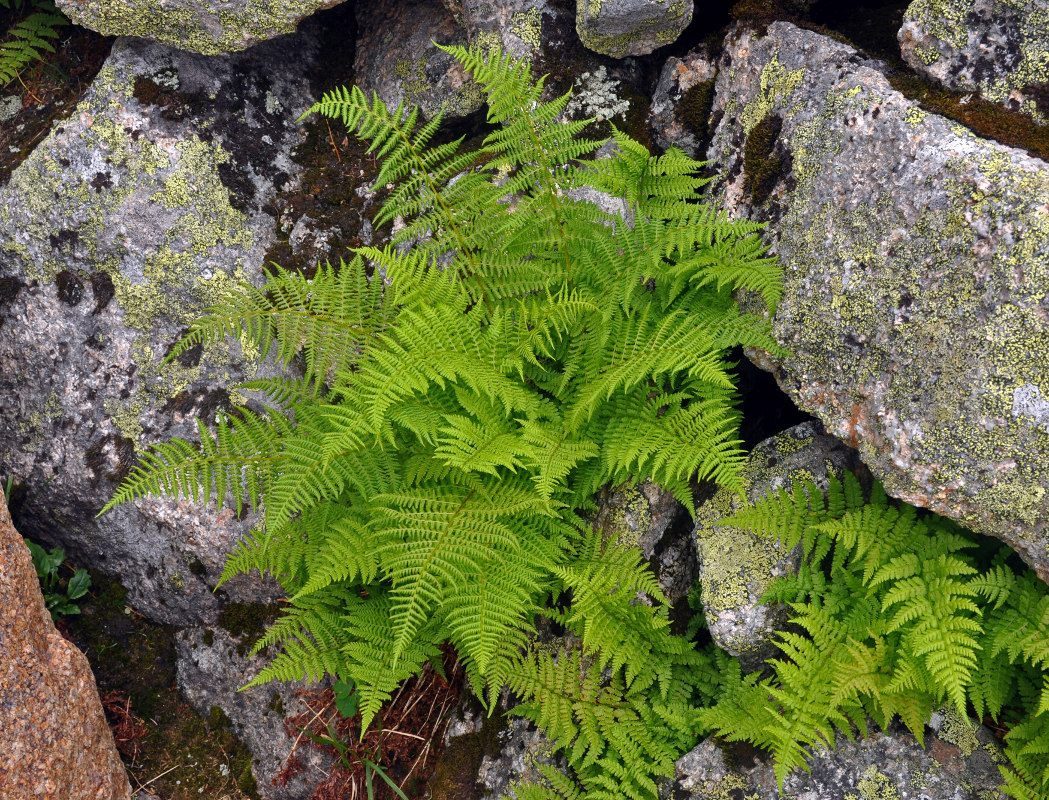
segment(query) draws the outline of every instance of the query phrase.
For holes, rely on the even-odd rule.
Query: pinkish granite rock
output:
[[[92,672],[85,656],[57,632],[46,609],[29,551],[12,523],[5,504],[0,501],[0,798],[7,800],[107,800],[130,799],[130,786],[102,709]]]

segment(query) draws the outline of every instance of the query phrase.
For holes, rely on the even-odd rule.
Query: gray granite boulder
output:
[[[580,39],[587,48],[599,53],[617,58],[647,54],[676,40],[691,21],[693,12],[693,0],[577,0],[576,28]]]
[[[681,58],[671,57],[665,64],[654,92],[648,121],[656,144],[665,149],[674,145],[693,158],[703,158],[711,130],[710,121],[717,68],[709,47],[702,44]]]
[[[377,0],[357,5],[359,32],[354,65],[357,84],[368,94],[374,93],[392,108],[403,100],[409,107],[418,106],[427,118],[441,111],[450,118],[467,116],[480,109],[483,101],[483,90],[453,58],[434,45],[468,45],[467,32],[447,8],[431,0]]]
[[[878,62],[865,60],[850,46],[779,21],[763,36],[741,29],[728,38],[717,80],[713,114],[721,119],[707,153],[723,176],[714,194],[735,215],[769,222],[768,235],[784,273],[784,293],[773,320],[773,335],[791,354],[779,360],[751,353],[800,407],[822,419],[828,432],[857,447],[864,462],[894,496],[931,509],[1008,543],[1044,578],[1049,578],[1049,233],[1049,165],[1019,151],[981,139],[962,126],[926,112],[892,89]]]
[[[867,737],[852,741],[840,736],[834,750],[818,750],[809,761],[810,773],[797,769],[785,779],[782,795],[777,788],[770,757],[753,751],[739,755],[709,738],[676,761],[676,781],[664,785],[659,796],[668,800],[727,800],[734,797],[749,800],[960,800],[964,799],[1005,800],[998,764],[1005,761],[991,731],[953,712],[934,715],[925,733],[924,749],[907,730],[895,726],[886,734],[872,728]]]
[[[743,508],[741,498],[726,489],[720,489],[696,510],[694,534],[698,557],[698,576],[704,613],[710,633],[716,644],[739,658],[746,671],[757,669],[767,658],[777,654],[773,634],[786,619],[780,608],[758,602],[773,581],[796,570],[801,558],[800,546],[789,550],[773,538],[758,536],[718,522]],[[796,482],[812,482],[825,492],[830,474],[840,477],[847,470],[862,475],[864,471],[855,451],[825,433],[818,422],[805,422],[764,441],[754,448],[742,474],[748,501],[753,503],[780,489],[791,492]]]
[[[906,10],[898,36],[903,57],[917,72],[953,90],[976,93],[1009,109],[1027,113],[1043,124],[1049,124],[1049,2],[1045,0],[914,0]]]
[[[20,512],[27,534],[65,547],[79,563],[105,571],[127,583],[132,605],[155,620],[176,625],[211,621],[221,604],[212,591],[231,546],[247,532],[251,521],[181,500],[151,499],[96,517],[145,444],[178,436],[196,438],[196,416],[208,420],[239,397],[231,385],[267,370],[256,358],[227,343],[192,350],[166,366],[161,360],[189,323],[240,279],[261,283],[264,255],[274,236],[272,201],[279,189],[292,185],[299,170],[289,155],[302,136],[295,119],[312,101],[307,74],[317,47],[311,36],[298,35],[232,56],[202,57],[141,40],[121,40],[72,116],[57,125],[0,190],[0,471],[25,487],[26,501]],[[251,600],[271,590],[244,581],[239,584]]]
[[[284,719],[307,712],[308,708],[296,692],[307,687],[305,680],[295,683],[273,682],[239,692],[269,662],[265,655],[250,656],[251,637],[242,634],[234,636],[220,628],[186,628],[176,633],[177,661],[177,679],[182,694],[201,715],[207,717],[214,707],[220,708],[230,721],[234,732],[245,744],[252,756],[252,771],[265,800],[304,800],[325,778],[332,759],[323,754],[306,739],[288,732]],[[294,758],[296,762],[287,781],[272,781]]]
[[[141,37],[164,43],[172,47],[209,55],[239,51],[282,34],[294,32],[299,22],[319,10],[340,4],[343,0],[204,0],[61,0],[56,0],[57,7],[76,24],[106,35]]]

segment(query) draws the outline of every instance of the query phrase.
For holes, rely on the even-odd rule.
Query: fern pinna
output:
[[[878,484],[866,504],[856,478],[846,472],[844,483],[832,480],[826,499],[814,485],[796,485],[792,495],[782,490],[721,523],[781,537],[789,547],[801,542],[805,556],[798,573],[775,583],[765,600],[790,604],[793,626],[778,635],[783,658],[771,660],[772,676],[732,674],[723,684],[718,704],[699,713],[705,727],[731,740],[747,740],[771,750],[776,757],[775,773],[780,783],[793,768],[803,766],[810,747],[833,744],[836,735],[864,731],[869,717],[884,729],[897,714],[920,742],[931,711],[947,702],[964,715],[971,706],[979,720],[986,714],[1012,728],[1005,738],[1005,753],[1013,769],[1003,769],[1007,790],[1019,800],[1049,797],[1049,589],[1006,548],[975,536],[939,516],[919,516],[916,508],[891,504]]]
[[[12,82],[23,68],[33,61],[41,60],[43,52],[55,53],[53,41],[58,38],[57,28],[68,25],[68,21],[50,0],[0,0],[0,8],[6,8],[13,12],[21,12],[8,29],[0,35],[0,89]]]
[[[197,323],[170,357],[200,343],[235,335],[285,364],[301,364],[302,376],[248,384],[271,398],[269,408],[221,417],[213,430],[201,424],[199,445],[176,440],[150,449],[109,505],[159,491],[263,510],[258,528],[231,556],[224,576],[256,569],[276,575],[292,602],[257,646],[277,645],[280,654],[253,682],[333,675],[357,685],[365,727],[401,681],[438,656],[443,642],[452,643],[478,696],[492,698],[507,685],[529,701],[518,710],[543,724],[570,756],[574,774],[532,789],[536,796],[655,798],[654,776],[666,774],[697,733],[696,703],[714,692],[713,662],[670,634],[665,601],[637,554],[604,542],[579,516],[600,486],[653,477],[691,508],[690,482],[696,476],[737,487],[741,456],[728,350],[741,344],[778,351],[763,315],[741,312],[732,293],[746,289],[773,307],[780,277],[753,224],[733,221],[696,200],[699,164],[675,149],[658,158],[617,130],[610,157],[587,160],[603,143],[580,136],[588,123],[562,121],[568,95],[545,103],[528,65],[492,52],[448,48],[489,95],[489,120],[498,125],[477,152],[460,151],[461,141],[429,146],[441,120],[421,121],[417,111],[392,108],[352,87],[327,94],[311,111],[342,120],[383,161],[376,184],[393,187],[375,222],[404,220],[389,247],[359,247],[351,261],[320,269],[312,279],[281,272],[260,289],[248,286]],[[536,615],[554,616],[581,644],[554,655],[529,645]],[[595,191],[623,199],[625,216],[609,215],[586,197]]]

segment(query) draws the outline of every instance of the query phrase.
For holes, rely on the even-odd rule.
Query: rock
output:
[[[655,142],[664,149],[675,145],[692,158],[702,158],[712,130],[710,119],[717,70],[715,61],[707,45],[701,45],[682,58],[672,57],[665,63],[652,98],[652,105],[648,120]]]
[[[828,432],[859,448],[861,458],[891,495],[945,515],[1010,544],[1044,578],[1049,578],[1049,491],[1049,325],[1046,302],[1049,275],[1049,164],[976,136],[962,126],[925,112],[891,88],[879,62],[866,60],[849,46],[779,21],[763,37],[742,29],[730,36],[721,62],[713,114],[721,118],[708,152],[723,177],[714,195],[736,216],[771,222],[767,232],[784,272],[784,293],[772,322],[774,335],[791,353],[778,361],[756,351],[748,354],[770,372],[799,407],[821,418]]]
[[[596,52],[617,58],[647,54],[676,40],[691,21],[693,12],[693,0],[577,0],[576,28],[580,39],[586,47]]]
[[[546,736],[527,720],[518,718],[512,720],[506,728],[499,733],[501,748],[496,756],[484,755],[476,782],[482,786],[485,793],[481,800],[499,800],[504,797],[516,798],[515,787],[527,783],[546,783],[538,766],[543,765],[566,771],[567,765],[563,757],[557,754],[556,749]]]
[[[357,84],[369,95],[373,92],[392,108],[403,100],[409,107],[418,106],[427,118],[441,111],[450,118],[467,116],[480,109],[484,98],[482,89],[450,55],[438,49],[434,43],[445,45],[467,45],[466,32],[447,9],[429,0],[376,0],[357,5],[359,34],[356,46],[355,71]]]
[[[695,551],[692,545],[691,524],[687,511],[671,494],[648,480],[636,487],[623,486],[613,490],[604,490],[599,497],[595,525],[604,531],[606,536],[623,545],[637,545],[653,567],[661,587],[672,607],[685,599],[696,580],[697,570]]]
[[[798,769],[785,778],[782,796],[776,785],[771,758],[759,751],[727,755],[713,739],[706,739],[676,762],[676,780],[663,786],[659,797],[678,800],[708,800],[739,797],[749,800],[778,800],[782,797],[798,800],[950,800],[964,797],[999,798],[1002,779],[996,764],[1005,762],[993,734],[985,727],[963,719],[955,713],[954,724],[936,730],[926,729],[924,749],[902,726],[893,726],[888,733],[869,731],[867,737],[852,741],[840,736],[835,750],[819,749],[809,761],[810,773]]]
[[[740,510],[742,504],[738,496],[726,489],[718,489],[710,499],[697,508],[694,533],[698,556],[698,572],[703,607],[710,633],[716,644],[739,658],[746,672],[760,668],[764,661],[778,652],[772,637],[775,631],[786,619],[779,607],[760,604],[760,599],[775,578],[782,577],[796,570],[801,558],[800,546],[789,550],[774,539],[750,534],[732,526],[716,525],[718,521]],[[808,481],[826,491],[830,473],[840,478],[845,470],[864,475],[855,451],[825,433],[819,422],[805,422],[764,441],[755,447],[742,473],[748,501],[755,502],[782,488],[791,493],[796,481]]]
[[[1045,0],[915,0],[907,7],[898,36],[904,60],[920,74],[953,90],[976,93],[1013,111],[1023,111],[1042,124],[1049,124],[1049,2]]]
[[[0,796],[7,798],[61,798],[65,800],[117,800],[131,797],[131,789],[100,702],[92,672],[85,656],[58,633],[46,609],[30,553],[12,523],[5,503],[0,499],[0,707],[5,711],[0,718]]]
[[[228,718],[236,735],[243,741],[252,755],[252,770],[261,793],[268,800],[304,800],[326,776],[331,759],[306,742],[292,738],[285,729],[284,719],[305,712],[308,708],[295,692],[308,686],[305,681],[292,683],[274,682],[242,691],[242,687],[257,675],[269,661],[263,656],[249,656],[251,643],[243,635],[235,637],[220,628],[187,628],[176,633],[178,683],[183,696],[204,717],[214,717],[218,708]],[[273,780],[294,755],[302,769],[286,782]]]
[[[544,41],[543,32],[543,18],[558,16],[560,11],[552,7],[548,0],[463,0],[464,10],[464,22],[471,44],[498,44],[515,58],[531,58],[541,47]]]
[[[302,133],[295,119],[313,102],[306,74],[317,48],[313,36],[301,34],[236,55],[208,58],[140,40],[121,40],[72,116],[58,125],[0,189],[0,412],[0,470],[26,486],[28,498],[20,513],[29,534],[67,549],[78,562],[126,580],[133,606],[157,621],[182,625],[213,620],[221,604],[212,591],[231,547],[251,526],[228,508],[217,514],[194,503],[163,498],[120,507],[100,519],[95,518],[146,443],[178,436],[196,439],[196,416],[207,420],[239,398],[231,386],[271,368],[229,343],[193,349],[166,366],[161,361],[189,323],[240,279],[261,283],[264,256],[275,235],[271,206],[278,189],[293,184],[300,169],[289,158]],[[257,599],[259,582],[229,584],[229,596]]]
[[[166,44],[174,48],[210,55],[239,51],[277,36],[294,32],[299,22],[317,11],[339,4],[345,0],[223,0],[219,2],[202,0],[56,0],[57,7],[76,24],[106,35],[141,37]]]

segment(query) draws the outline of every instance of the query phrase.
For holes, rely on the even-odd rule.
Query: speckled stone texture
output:
[[[646,481],[637,486],[622,486],[612,490],[605,489],[597,498],[598,509],[594,522],[607,538],[622,545],[639,547],[645,559],[650,563],[669,604],[673,606],[685,600],[697,577],[695,550],[692,544],[691,525],[687,510],[671,494],[652,482]]]
[[[819,750],[809,762],[811,773],[797,769],[784,780],[783,793],[778,792],[771,759],[758,751],[745,751],[707,739],[676,762],[676,780],[661,787],[661,800],[848,800],[1005,800],[1007,796],[1000,789],[1002,779],[996,765],[1005,759],[990,730],[953,713],[932,715],[931,727],[926,728],[924,749],[907,730],[894,725],[886,735],[871,726],[868,737],[850,741],[840,736],[835,750]]]
[[[599,53],[617,58],[644,55],[675,41],[692,20],[693,0],[577,0],[576,28],[580,39],[587,48]]]
[[[773,637],[774,632],[786,619],[779,607],[760,604],[760,599],[774,580],[795,571],[801,559],[800,546],[789,550],[772,538],[758,536],[718,522],[743,508],[740,498],[728,490],[720,489],[697,509],[694,532],[703,607],[710,633],[716,644],[736,656],[747,671],[759,668],[766,659],[778,653]],[[742,473],[748,501],[755,502],[780,489],[791,493],[796,482],[811,482],[826,491],[829,473],[840,478],[847,469],[866,481],[867,475],[854,450],[833,437],[827,436],[819,422],[805,422],[762,442],[755,447]]]
[[[543,22],[560,14],[560,10],[555,8],[548,0],[461,0],[463,23],[468,33],[471,44],[487,45],[498,44],[508,53],[517,58],[532,58],[543,44]]]
[[[291,683],[275,682],[238,692],[268,664],[266,656],[250,656],[251,642],[234,637],[220,628],[187,628],[176,633],[177,661],[177,679],[182,695],[202,716],[207,717],[213,707],[221,708],[229,719],[237,736],[244,742],[252,756],[252,771],[265,800],[305,800],[326,777],[332,759],[302,739],[297,742],[285,729],[285,718],[306,712],[308,707],[295,692],[308,687],[305,681]],[[273,779],[293,756],[302,769],[286,782],[274,784]]]
[[[62,546],[82,565],[101,569],[125,581],[133,607],[157,621],[180,625],[214,620],[221,602],[213,591],[231,546],[248,532],[250,520],[187,501],[148,499],[95,518],[146,444],[175,436],[196,439],[196,417],[209,421],[235,399],[231,385],[270,369],[226,342],[192,350],[165,366],[160,362],[193,319],[240,280],[262,282],[264,255],[276,236],[271,206],[278,189],[294,182],[299,171],[289,155],[303,135],[295,120],[312,102],[306,74],[317,46],[312,38],[299,34],[231,56],[202,57],[139,39],[120,40],[73,115],[61,121],[0,189],[0,425],[0,472],[26,487],[28,534]],[[230,597],[255,600],[266,593],[257,581],[228,584]]]
[[[354,67],[357,84],[369,95],[373,92],[392,108],[402,101],[409,107],[418,106],[427,118],[443,110],[446,117],[464,117],[480,109],[484,98],[482,89],[451,56],[434,45],[468,45],[467,32],[448,9],[432,0],[370,0],[357,5],[359,36],[357,41]]]
[[[914,0],[906,10],[898,36],[903,57],[917,72],[953,90],[977,93],[1012,110],[1027,113],[1043,124],[1049,124],[1049,0]]]
[[[1010,544],[1044,579],[1049,577],[1049,257],[1049,165],[1019,151],[978,138],[962,126],[925,112],[891,88],[878,62],[865,60],[847,45],[779,21],[763,36],[741,29],[728,38],[717,82],[713,113],[721,119],[708,152],[723,178],[713,192],[733,215],[771,222],[767,232],[784,272],[784,293],[773,321],[774,336],[791,354],[780,361],[750,352],[801,408],[822,419],[828,432],[853,445],[890,494],[945,515]],[[759,177],[768,200],[755,204],[747,175]]]
[[[299,22],[319,10],[337,5],[343,0],[57,0],[57,7],[76,24],[106,35],[141,37],[163,43],[172,47],[208,55],[214,55],[238,51],[280,35],[294,32]]]
[[[130,786],[103,711],[93,675],[85,656],[58,633],[47,612],[28,548],[12,524],[7,508],[0,496],[0,710],[0,796],[6,800],[119,800],[131,797]]]
[[[654,92],[648,121],[656,144],[665,149],[675,145],[692,158],[703,158],[708,138],[708,130],[714,81],[717,70],[715,61],[706,45],[701,45],[681,58],[671,57],[665,64]]]

